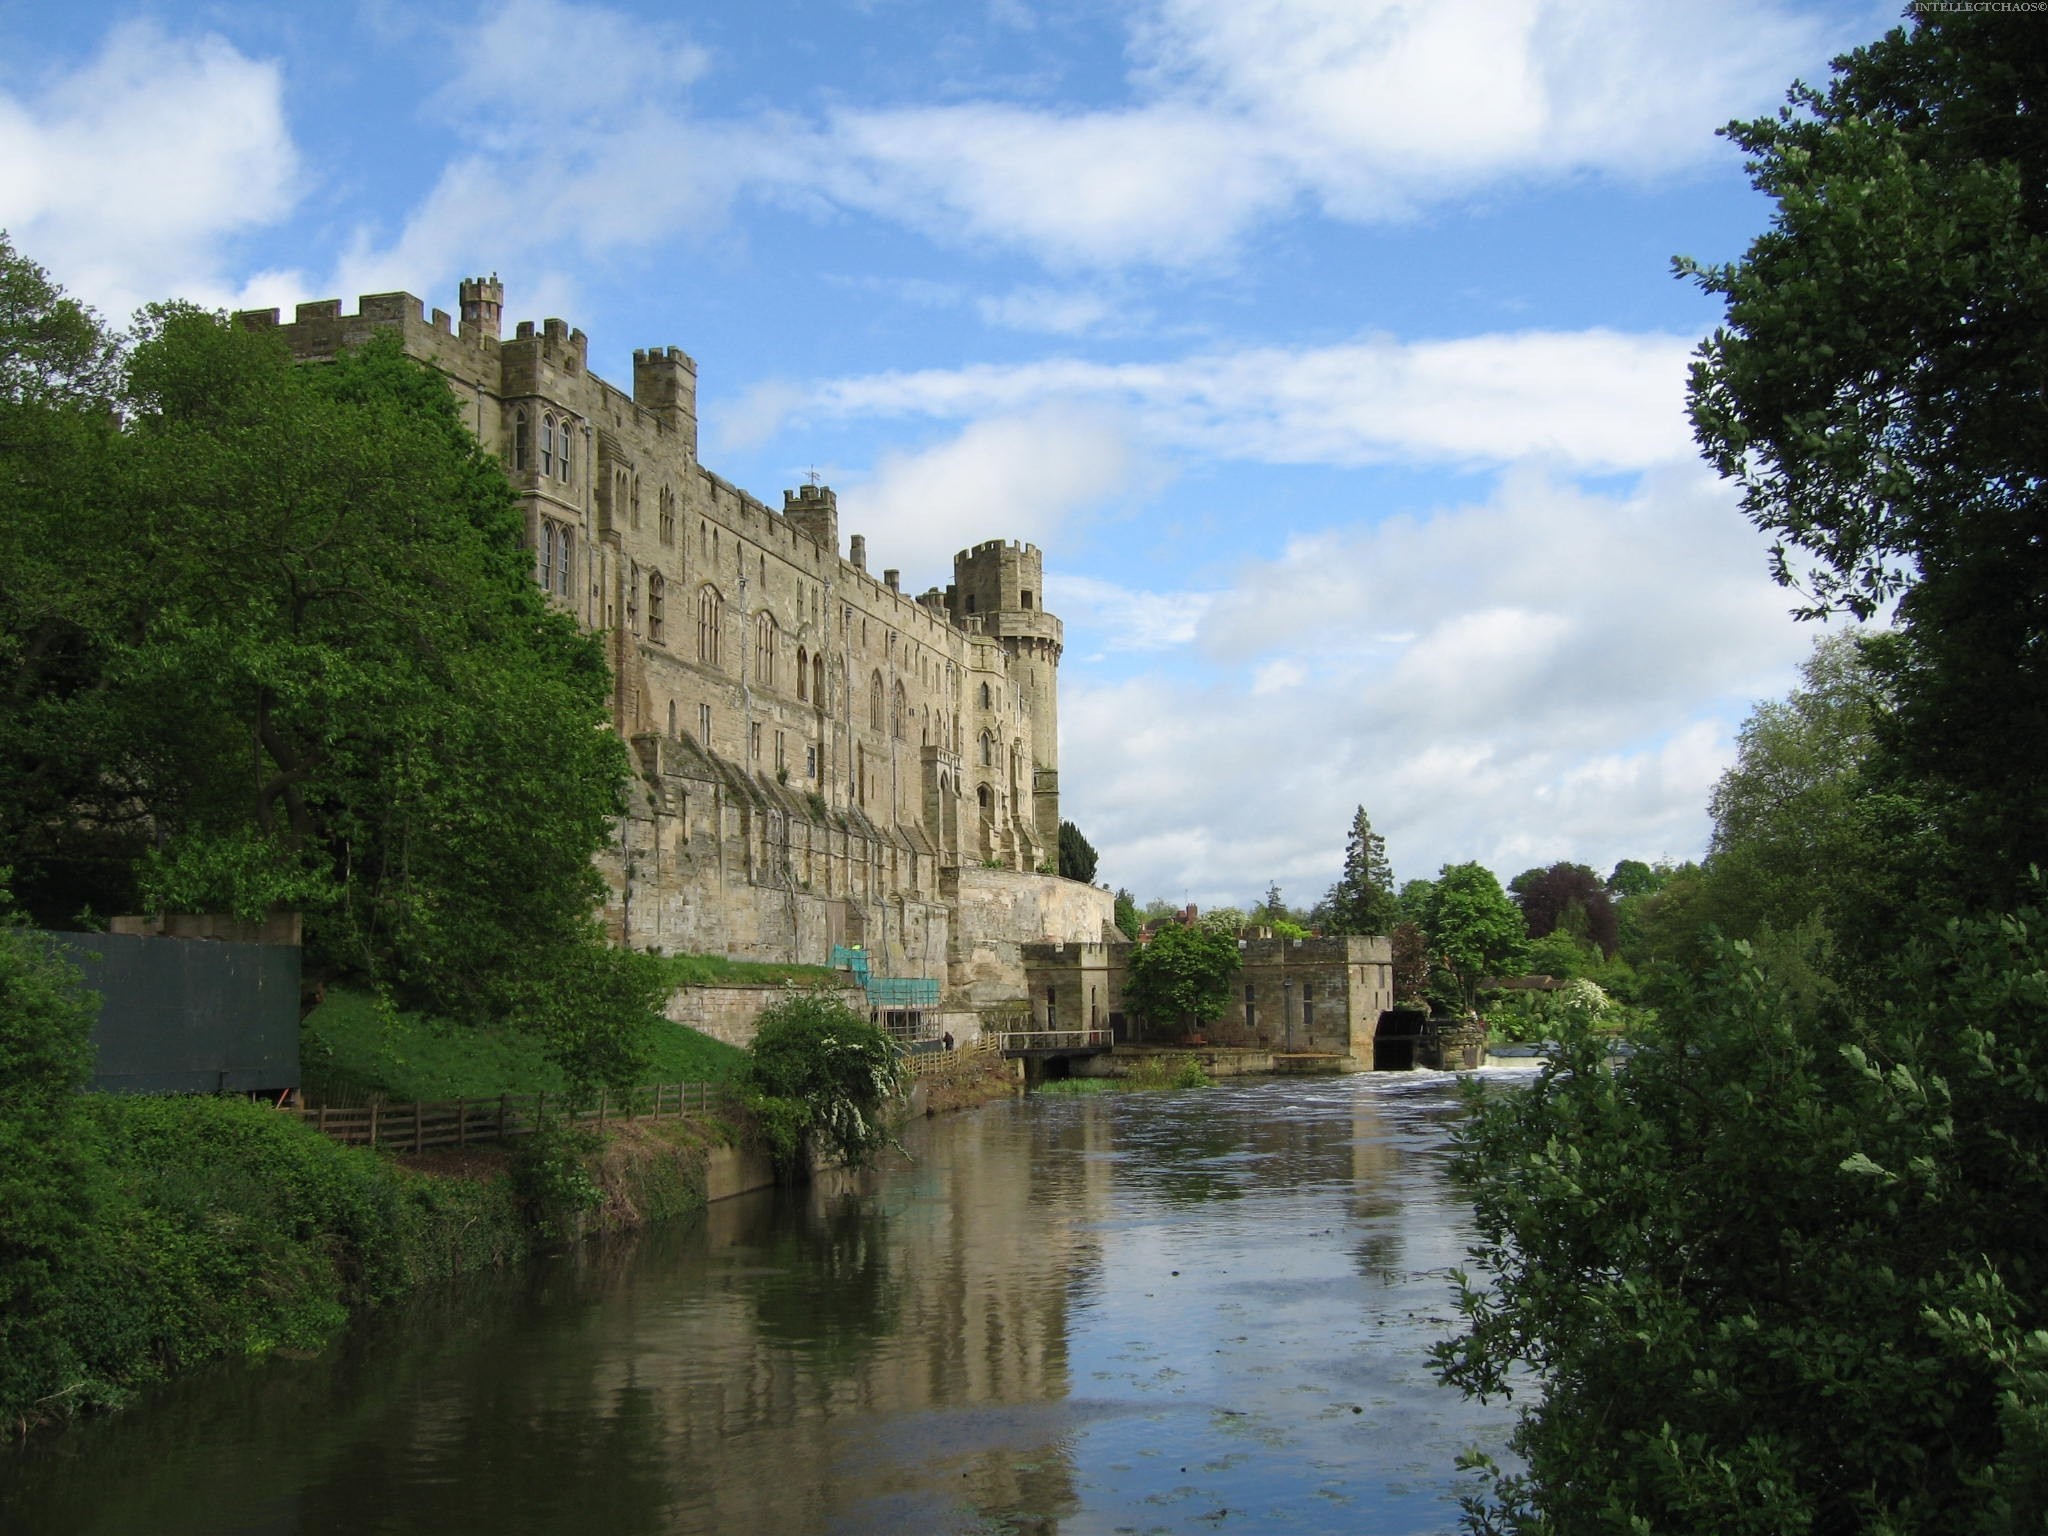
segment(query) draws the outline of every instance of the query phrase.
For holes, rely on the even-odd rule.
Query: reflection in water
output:
[[[1499,1448],[1506,1412],[1475,1409],[1433,1387],[1424,1354],[1448,1320],[1446,1270],[1462,1256],[1467,1218],[1441,1177],[1442,1146],[1457,1103],[1445,1077],[1392,1075],[1004,1104],[918,1128],[908,1162],[855,1181],[721,1203],[699,1222],[462,1286],[359,1328],[321,1359],[215,1370],[153,1395],[139,1411],[0,1455],[0,1530],[62,1533],[607,1531],[607,1536],[696,1531],[1064,1533],[1244,1530],[1435,1532],[1455,1526],[1453,1454],[1473,1441]]]

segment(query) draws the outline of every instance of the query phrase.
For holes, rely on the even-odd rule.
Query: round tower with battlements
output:
[[[1020,688],[1031,725],[1033,757],[1033,819],[1045,847],[1056,847],[1059,821],[1058,784],[1057,669],[1063,646],[1062,622],[1044,610],[1042,556],[1037,546],[996,540],[956,553],[951,601],[954,621],[999,639],[1009,660],[1010,673]]]
[[[504,300],[504,287],[494,272],[489,278],[468,278],[461,281],[459,288],[460,319],[464,332],[472,331],[496,339],[501,337]]]

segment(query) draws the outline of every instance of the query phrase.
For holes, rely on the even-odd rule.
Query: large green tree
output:
[[[1439,1357],[1450,1379],[1476,1392],[1503,1391],[1531,1366],[1541,1378],[1515,1437],[1526,1470],[1501,1477],[1475,1525],[1511,1532],[2007,1532],[2048,1524],[2048,1260],[2040,1223],[2013,1216],[2048,1201],[2048,1122],[2041,1113],[2048,996],[2036,859],[2047,842],[2048,489],[2048,35],[2034,17],[1984,11],[1928,14],[1838,62],[1827,90],[1796,89],[1784,114],[1731,129],[1778,212],[1741,263],[1692,271],[1730,307],[1694,372],[1694,427],[1814,611],[1874,617],[1896,599],[1897,635],[1859,650],[1877,685],[1833,700],[1827,677],[1809,673],[1805,697],[1759,715],[1716,799],[1717,844],[1705,867],[1673,871],[1644,924],[1694,950],[1625,1071],[1580,1033],[1530,1091],[1494,1101],[1467,1122],[1460,1159],[1477,1197],[1485,1281],[1464,1294],[1467,1331]],[[1797,911],[1867,924],[1856,961],[1713,938],[1735,874],[1770,928]],[[1880,878],[1843,886],[1844,865]]]
[[[1482,977],[1513,974],[1525,948],[1526,930],[1520,910],[1510,901],[1493,872],[1477,862],[1444,865],[1427,890],[1419,923],[1428,937],[1432,967],[1453,983],[1465,1009],[1475,1009],[1479,983]]]
[[[1777,204],[1771,228],[1734,264],[1680,264],[1728,309],[1692,371],[1692,421],[1709,460],[1739,485],[1749,517],[1775,538],[1779,579],[1803,588],[1806,611],[1874,616],[1895,598],[1903,641],[1886,656],[1895,709],[1879,731],[1879,777],[1914,800],[1915,900],[1937,898],[1954,909],[2013,901],[2048,840],[2048,539],[2048,257],[2048,32],[2036,17],[1986,8],[1930,12],[1838,62],[1827,89],[1796,88],[1786,112],[1727,130],[1748,154],[1754,183]]]
[[[608,726],[609,679],[601,648],[535,588],[509,482],[464,428],[445,382],[382,340],[321,367],[297,366],[277,339],[177,305],[149,314],[113,386],[102,360],[113,352],[30,264],[5,251],[0,270],[29,311],[0,318],[0,379],[55,377],[64,387],[14,387],[0,419],[10,434],[0,468],[0,741],[0,829],[22,902],[42,923],[65,926],[87,910],[228,910],[250,915],[284,904],[305,914],[309,979],[357,976],[453,1018],[518,1017],[549,1028],[574,1072],[598,1058],[627,1073],[634,1027],[649,1020],[660,980],[645,962],[601,951],[592,916],[603,886],[591,863],[619,811],[625,751]],[[613,973],[581,1012],[564,999],[588,991],[593,965]],[[57,443],[62,475],[18,443]]]
[[[1234,929],[1228,932],[1170,922],[1130,953],[1126,1000],[1145,1018],[1159,1022],[1177,1019],[1190,1026],[1219,1017],[1231,1000],[1231,984],[1241,966]]]

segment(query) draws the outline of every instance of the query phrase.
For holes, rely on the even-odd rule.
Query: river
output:
[[[696,1220],[451,1288],[355,1328],[319,1357],[217,1367],[150,1394],[137,1409],[0,1452],[0,1530],[16,1536],[437,1533],[953,1533],[1452,1532],[1469,1478],[1451,1464],[1466,1445],[1502,1448],[1509,1410],[1471,1405],[1433,1384],[1425,1350],[1452,1326],[1447,1271],[1461,1260],[1470,1216],[1443,1177],[1448,1130],[1460,1111],[1450,1077],[1420,1073],[1230,1082],[1205,1090],[1031,1098],[918,1124],[882,1170],[803,1191],[723,1201]]]

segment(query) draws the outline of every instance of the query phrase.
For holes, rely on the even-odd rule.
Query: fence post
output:
[[[369,1139],[369,1145],[373,1148],[377,1146],[380,1114],[380,1101],[373,1097],[371,1103],[371,1113]]]
[[[497,1130],[497,1139],[501,1141],[506,1139],[509,1100],[509,1092],[501,1092]]]
[[[325,1135],[327,1122],[327,1106],[323,1104],[317,1108],[317,1129],[320,1134]]]
[[[413,1149],[416,1155],[423,1150],[423,1114],[424,1106],[416,1100],[412,1106],[414,1132]]]
[[[456,1102],[458,1115],[458,1147],[466,1147],[466,1098],[461,1095]]]
[[[605,1128],[608,1099],[608,1089],[601,1087],[597,1118],[600,1131]]]

